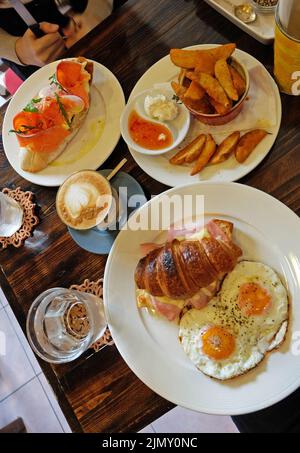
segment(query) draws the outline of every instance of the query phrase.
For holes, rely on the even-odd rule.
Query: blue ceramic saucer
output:
[[[104,255],[109,253],[114,242],[120,230],[111,231],[109,230],[100,230],[96,227],[88,230],[81,231],[68,227],[69,232],[74,241],[82,248],[87,251],[96,254]],[[147,200],[143,190],[139,183],[131,176],[124,172],[119,172],[111,181],[111,185],[118,191],[119,187],[127,187],[127,199],[122,200],[122,206],[128,206],[128,199],[135,195],[141,195],[139,205],[133,208],[127,207],[128,214],[127,212],[128,217],[137,209],[144,204]],[[107,176],[112,170],[100,170],[99,173],[104,176]],[[123,224],[126,222],[126,218],[122,218],[121,223]]]

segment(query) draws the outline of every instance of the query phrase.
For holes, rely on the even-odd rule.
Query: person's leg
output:
[[[296,392],[286,399],[281,402],[262,411],[240,416],[231,417],[232,419],[241,433],[300,433],[300,387]]]

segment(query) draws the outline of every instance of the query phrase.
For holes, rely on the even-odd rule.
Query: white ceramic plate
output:
[[[234,15],[233,8],[227,2],[227,0],[205,0],[207,3],[237,26],[254,38],[263,44],[267,45],[272,44],[274,40],[275,18],[274,13],[266,14],[258,13],[257,18],[255,22],[250,24],[245,24]],[[244,2],[240,0],[229,0],[233,5],[237,6]]]
[[[120,116],[125,104],[125,100],[122,88],[114,75],[104,66],[94,61],[94,69],[93,82],[91,90],[91,102],[90,109],[84,122],[78,133],[59,157],[45,169],[37,173],[24,172],[20,167],[19,160],[19,146],[15,134],[8,132],[12,128],[13,118],[31,99],[37,95],[38,91],[49,83],[49,78],[55,71],[58,60],[38,70],[22,84],[10,102],[4,118],[2,134],[4,148],[7,158],[14,169],[25,179],[33,183],[44,186],[60,186],[68,176],[77,171],[84,169],[91,169],[96,170],[110,155],[117,144],[120,137]]]
[[[245,24],[234,15],[233,8],[227,2],[227,0],[205,0],[207,3],[224,16],[255,39],[263,44],[272,44],[274,40],[275,18],[274,13],[270,14],[264,14],[258,13],[256,21],[251,24]],[[241,4],[241,0],[229,0],[233,5],[237,6]]]
[[[292,334],[300,331],[300,310],[299,297],[300,275],[300,244],[298,240],[300,228],[300,220],[291,210],[277,200],[265,193],[244,185],[227,183],[197,183],[172,189],[154,198],[133,215],[130,221],[136,220],[141,212],[150,214],[150,206],[157,207],[162,196],[168,195],[203,194],[205,198],[205,209],[207,219],[213,217],[222,218],[235,223],[234,239],[244,250],[244,259],[260,261],[274,268],[288,289],[291,305],[291,322],[286,341],[279,350],[271,354],[255,369],[246,375],[224,383],[209,378],[198,371],[185,355],[178,339],[178,327],[162,319],[154,318],[145,311],[136,309],[134,270],[141,256],[140,243],[157,241],[158,231],[121,231],[113,247],[106,266],[104,281],[104,297],[106,313],[111,332],[119,351],[128,365],[139,378],[154,391],[171,402],[194,410],[212,414],[234,415],[253,412],[272,405],[286,397],[300,386],[300,363],[299,356],[293,354]],[[279,220],[284,218],[284,228]]]
[[[182,166],[177,166],[169,164],[169,159],[174,153],[174,151],[161,156],[150,156],[142,155],[129,148],[130,152],[137,163],[144,171],[154,179],[166,185],[173,187],[199,181],[228,182],[237,181],[257,167],[270,151],[275,141],[279,131],[281,122],[282,112],[281,100],[278,88],[275,82],[261,63],[249,54],[237,49],[233,55],[246,66],[249,72],[257,67],[262,71],[271,94],[274,98],[275,112],[268,111],[268,116],[272,115],[272,125],[269,129],[270,134],[257,147],[244,164],[238,164],[233,155],[225,163],[206,167],[201,173],[195,176],[190,176],[191,167]],[[134,88],[130,96],[130,100],[141,92],[154,86],[165,82],[169,82],[178,77],[179,69],[171,62],[169,54],[155,64],[143,75]],[[214,47],[216,45],[196,45],[188,48],[193,49],[197,48],[202,49]],[[257,109],[253,108],[253,124],[255,124],[258,112]],[[195,127],[199,128],[199,124],[194,118],[191,123],[191,128]],[[210,129],[215,138],[216,129]],[[224,129],[219,125],[220,130]],[[200,130],[197,133],[205,132]],[[241,117],[239,115],[235,121]]]

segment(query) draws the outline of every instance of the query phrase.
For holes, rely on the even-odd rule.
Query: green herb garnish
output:
[[[180,100],[179,96],[178,96],[174,94],[172,98],[172,101],[173,99],[176,103],[181,104],[182,104],[181,100]]]
[[[27,134],[25,133],[31,130],[36,129],[36,126],[33,126],[21,125],[19,129],[17,130],[12,129],[8,132],[10,133],[25,134]],[[20,129],[22,128],[26,130],[24,130]]]
[[[39,98],[33,98],[26,106],[23,110],[23,111],[28,112],[35,113],[33,112],[38,112],[38,108],[34,105],[38,103],[43,99]]]
[[[55,92],[55,96],[60,110],[67,124],[69,129],[71,128],[72,121],[69,120],[67,113],[62,103],[61,102],[60,97]]]
[[[49,76],[50,84],[50,85],[54,84],[55,85],[60,89],[65,92],[67,93],[67,92],[57,80],[55,72],[50,78]]]

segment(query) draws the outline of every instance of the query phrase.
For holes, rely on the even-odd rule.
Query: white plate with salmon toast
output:
[[[20,147],[15,133],[9,132],[13,129],[14,119],[18,113],[23,111],[24,107],[33,99],[37,98],[37,94],[45,87],[50,84],[51,79],[61,61],[59,60],[39,69],[22,84],[13,97],[7,109],[4,120],[2,134],[5,153],[12,167],[25,179],[33,183],[43,186],[60,186],[66,178],[75,172],[85,169],[91,169],[96,170],[110,155],[114,149],[120,137],[120,116],[125,104],[123,91],[116,77],[105,67],[97,62],[89,60],[93,67],[93,75],[90,87],[90,102],[89,109],[77,133],[72,138],[62,153],[44,169],[35,172],[22,170],[20,162]]]

